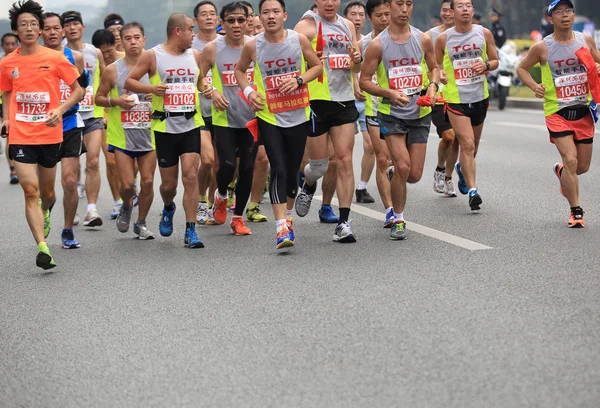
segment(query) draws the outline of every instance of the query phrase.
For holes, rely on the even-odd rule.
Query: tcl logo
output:
[[[91,64],[89,64],[86,60],[85,64],[85,68],[89,70],[93,70],[94,68],[95,67]]]
[[[165,70],[167,74],[171,77],[176,76],[194,76],[196,72],[194,72],[190,69],[178,68],[180,69],[169,69]]]
[[[554,61],[554,65],[555,64],[560,68],[564,66],[573,66],[583,63],[577,58],[570,58],[566,59]]]
[[[277,67],[283,67],[287,65],[294,65],[297,63],[290,58],[286,58],[288,59],[280,59],[268,61],[265,61],[265,65],[266,64],[268,68],[272,68],[274,64]]]
[[[409,58],[405,58],[393,60],[388,61],[393,67],[400,66],[414,65],[418,65],[421,63],[418,61],[413,57]]]
[[[223,64],[224,68],[224,70],[232,70],[236,67],[237,63],[233,64],[229,64],[225,63],[227,64]]]
[[[476,44],[467,44],[460,46],[455,46],[451,48],[455,51],[453,52],[459,52],[464,51],[464,52],[476,50],[481,50],[481,48]]]
[[[342,34],[326,34],[326,35],[331,41],[346,42],[350,42],[350,40],[346,35]]]

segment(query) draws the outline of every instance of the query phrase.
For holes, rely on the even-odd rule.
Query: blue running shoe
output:
[[[290,247],[294,246],[294,241],[290,238],[291,233],[287,226],[285,226],[278,232],[276,240],[276,247],[277,249],[281,249]]]
[[[167,211],[165,208],[161,213],[161,217],[159,225],[160,236],[169,237],[173,232],[173,219],[176,209],[175,203],[173,203],[174,211]]]
[[[460,164],[458,161],[456,164],[456,170],[458,177],[458,188],[461,194],[466,195],[468,192],[468,188],[466,184],[466,182],[462,173]]]
[[[63,248],[68,249],[73,249],[80,248],[80,245],[78,241],[74,239],[74,234],[72,229],[63,229],[61,235],[61,237]]]
[[[480,210],[480,206],[483,202],[481,197],[476,189],[470,192],[469,193],[469,205],[472,211],[479,210]]]
[[[386,219],[384,223],[384,228],[391,228],[394,223],[395,220],[394,213],[393,209],[390,209],[386,214]]]
[[[287,228],[288,228],[290,233],[289,236],[290,240],[293,242],[295,242],[295,237],[293,223],[291,219],[288,219],[287,222]]]
[[[204,248],[204,244],[202,240],[199,239],[195,231],[195,229],[189,228],[186,231],[184,239],[184,244],[186,247],[193,248]]]
[[[320,222],[323,223],[335,223],[337,224],[339,222],[339,218],[333,211],[332,207],[329,205],[322,205],[318,212]]]

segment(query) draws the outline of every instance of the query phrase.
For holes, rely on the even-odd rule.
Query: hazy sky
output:
[[[107,0],[43,0],[38,0],[38,2],[49,9],[63,6],[70,3],[76,5],[89,5],[104,6],[107,2]],[[16,0],[0,0],[0,17],[8,19],[8,10],[11,6]]]

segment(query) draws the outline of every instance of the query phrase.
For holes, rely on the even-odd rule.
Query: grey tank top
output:
[[[303,56],[298,34],[295,31],[287,30],[287,36],[286,40],[278,44],[269,43],[265,38],[263,32],[255,37],[256,47],[256,59],[266,96],[266,100],[267,110],[274,103],[294,100],[298,99],[293,95],[282,95],[278,90],[281,79],[299,76],[302,70],[302,60]],[[287,128],[299,125],[307,121],[306,112],[303,108],[273,113],[277,122],[277,126]],[[298,97],[302,97],[301,93],[304,92],[308,97],[308,90],[306,85],[304,85],[296,91]]]
[[[181,55],[173,55],[165,51],[161,45],[157,45],[153,49],[156,59],[156,71],[160,78],[161,83],[167,84],[169,88],[165,94],[163,100],[163,110],[166,112],[192,112],[196,110],[197,106],[197,85],[199,69],[192,48],[188,49]],[[185,116],[178,116],[176,117],[169,117],[165,120],[167,133],[184,133],[197,128],[193,117],[187,120]]]
[[[352,44],[352,34],[349,29],[342,16],[338,15],[335,22],[331,22],[324,20],[316,13],[309,10],[303,15],[302,19],[313,18],[316,26],[317,38],[320,24],[322,28],[322,36],[325,41],[325,45],[323,51],[323,60],[328,82],[328,86],[332,101],[341,102],[354,101],[353,83],[350,69],[351,63],[348,53],[348,49]],[[315,41],[313,38],[313,45]]]
[[[212,117],[211,106],[211,100],[204,98],[200,94],[200,101],[202,116],[205,117]],[[210,42],[200,41],[195,35],[192,44],[192,48],[196,50],[201,53],[206,45]],[[212,87],[212,71],[208,71],[207,73],[203,73],[205,74],[208,85]]]
[[[79,104],[79,112],[83,120],[94,118],[94,103],[95,91],[98,85],[96,82],[99,77],[99,73],[97,73],[98,68],[98,62],[97,49],[92,44],[84,44],[84,48],[79,51],[83,55],[84,61],[84,65],[89,74],[89,84],[85,91],[86,91],[84,99]]]
[[[568,107],[588,104],[588,98],[589,88],[586,69],[574,53],[582,47],[588,48],[584,33],[578,32],[574,32],[575,38],[571,44],[566,45],[560,44],[554,40],[553,35],[546,36],[543,40],[547,47],[548,51],[548,58],[547,63],[551,73],[556,93],[556,97],[559,110]]]
[[[432,41],[435,48],[435,44],[437,39],[441,33],[440,26],[438,26],[429,30],[428,34],[429,33],[432,39]]]
[[[375,37],[373,32],[370,33],[362,37],[361,43],[362,55],[364,60],[366,54],[366,50]],[[373,115],[377,115],[378,104],[379,98],[375,96],[369,95],[367,97],[371,98],[371,102],[373,107]],[[373,83],[377,84],[377,77],[375,73],[372,78]],[[360,72],[359,75],[360,78]]]
[[[401,44],[394,42],[390,36],[387,27],[383,32],[379,34],[382,48],[382,63],[388,79],[389,87],[393,89],[401,89],[410,99],[410,103],[403,108],[391,105],[390,111],[392,116],[402,119],[420,119],[421,108],[416,103],[420,96],[427,73],[422,64],[424,54],[421,45],[421,36],[422,32],[418,29],[411,26],[411,31],[410,38],[406,42]],[[384,98],[381,104],[390,104],[389,100]]]
[[[131,151],[150,151],[154,149],[152,147],[150,125],[151,102],[146,102],[144,94],[138,94],[140,103],[129,111],[121,110],[121,122],[125,135],[125,140],[126,150]],[[130,94],[124,87],[125,81],[130,74],[130,70],[127,66],[124,58],[115,62],[117,73],[117,78],[116,85],[119,96]],[[139,81],[144,84],[150,84],[147,73]]]
[[[226,43],[225,36],[219,36],[216,40],[216,60],[213,69],[213,80],[215,75],[215,67],[220,79],[221,89],[218,90],[223,94],[230,104],[229,108],[225,111],[226,119],[222,112],[217,112],[213,111],[213,124],[220,126],[226,126],[232,128],[245,128],[247,123],[255,117],[255,114],[246,102],[242,98],[239,94],[240,89],[234,74],[234,69],[240,57],[242,48],[230,48]],[[254,83],[254,68],[253,63],[247,72],[251,87]],[[251,40],[251,37],[246,37],[245,41]],[[216,116],[221,118],[215,119]]]
[[[446,48],[447,56],[450,60],[452,64],[456,84],[460,98],[460,103],[474,103],[482,101],[486,98],[487,80],[485,74],[476,76],[470,69],[473,63],[477,61],[486,61],[487,57],[485,52],[486,48],[486,43],[484,35],[484,28],[480,25],[473,25],[472,30],[465,33],[460,33],[456,31],[454,27],[446,30],[447,39]],[[469,72],[469,74],[459,74],[462,72]]]

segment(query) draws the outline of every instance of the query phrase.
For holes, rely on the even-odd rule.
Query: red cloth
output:
[[[325,41],[322,34],[322,22],[319,22],[317,37],[316,42],[316,52],[319,57],[322,57],[326,42]],[[323,83],[324,79],[324,77],[322,73],[318,78],[318,83]]]
[[[594,60],[589,50],[585,47],[581,47],[575,54],[584,65],[586,66],[587,70],[588,81],[593,100],[597,103],[600,103],[600,77]]]
[[[257,118],[255,118],[251,120],[245,125],[252,135],[255,143],[259,142],[258,141],[258,122]]]
[[[417,105],[421,107],[425,107],[432,106],[431,99],[429,96],[421,96],[417,101]],[[437,103],[446,103],[446,101],[441,98],[437,98]]]

